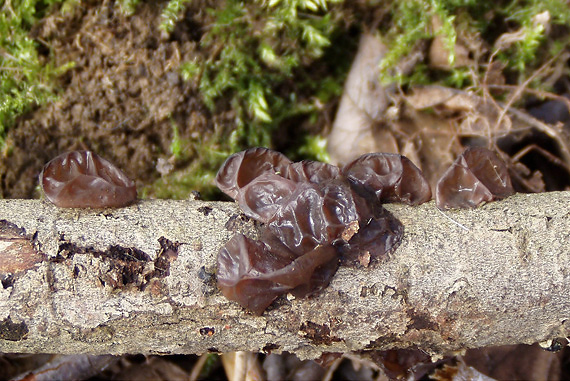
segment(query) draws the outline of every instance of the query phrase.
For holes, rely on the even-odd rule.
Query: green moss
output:
[[[175,159],[179,160],[183,158],[184,148],[185,142],[183,142],[180,136],[177,124],[171,119],[172,133],[172,141],[170,145],[170,150]]]
[[[302,62],[307,62],[322,56],[324,50],[330,43],[330,35],[337,21],[327,9],[328,5],[340,1],[310,0],[282,1],[275,0],[246,3],[234,0],[228,0],[223,7],[207,10],[214,21],[202,39],[202,49],[220,52],[200,63],[192,62],[183,65],[182,72],[185,78],[199,78],[200,93],[205,104],[212,110],[216,110],[216,101],[222,96],[228,99],[237,116],[236,123],[237,138],[242,146],[271,145],[271,132],[284,117],[307,109],[297,104],[298,99],[294,93],[283,94],[276,90],[292,79],[295,70],[302,66]]]
[[[177,21],[180,15],[185,8],[187,3],[191,0],[170,0],[166,6],[163,10],[161,15],[162,19],[160,26],[160,29],[168,33],[172,32]]]
[[[7,129],[12,126],[17,117],[34,106],[41,105],[55,98],[55,79],[62,73],[73,66],[72,62],[57,68],[38,53],[38,49],[41,43],[30,36],[30,31],[33,25],[51,9],[56,3],[62,3],[62,0],[14,0],[9,2],[4,2],[0,16],[0,67],[0,147],[4,148],[4,138]],[[69,0],[63,4],[68,9],[74,5]]]
[[[311,160],[315,160],[323,162],[330,162],[330,157],[326,149],[327,140],[320,136],[307,136],[304,140],[304,144],[298,149],[298,153],[307,159]]]
[[[118,0],[116,4],[124,14],[128,15],[132,15],[136,10],[137,7],[140,2],[140,0]]]
[[[464,34],[486,37],[491,48],[487,55],[496,54],[497,58],[506,64],[505,71],[517,74],[522,82],[535,70],[568,44],[568,31],[547,37],[545,25],[561,25],[566,29],[570,19],[570,8],[564,0],[532,1],[515,0],[511,1],[437,0],[415,0],[407,2],[393,2],[391,9],[392,24],[384,33],[389,52],[381,64],[385,82],[397,81],[401,84],[415,84],[417,79],[426,80],[425,76],[418,77],[415,72],[404,77],[393,70],[403,57],[409,53],[419,41],[432,38],[438,35],[443,36],[446,48],[450,51],[449,62],[452,66],[455,60],[454,46],[457,39],[459,27]],[[440,81],[445,84],[460,87],[472,85],[469,76],[464,69],[453,69]],[[513,41],[493,47],[500,34],[498,30],[515,34]],[[433,30],[431,23],[432,17],[437,17],[443,25],[437,31]],[[484,77],[485,62],[479,62],[477,76]],[[550,18],[545,24],[540,22],[541,18]],[[461,17],[461,23],[456,22]]]
[[[321,58],[329,46],[331,37],[342,17],[340,8],[331,9],[340,0],[278,0],[245,2],[234,0],[227,0],[223,6],[207,9],[210,20],[201,41],[201,51],[208,52],[203,58],[181,64],[181,74],[185,80],[196,81],[202,101],[214,113],[230,108],[235,115],[234,125],[216,133],[197,147],[193,169],[182,175],[161,179],[155,186],[154,196],[186,197],[190,189],[199,189],[207,196],[211,193],[213,176],[226,157],[232,153],[253,146],[273,146],[272,135],[276,128],[286,120],[301,115],[316,118],[322,104],[341,94],[346,64],[342,73],[335,72],[331,75],[320,76],[318,81],[307,74],[306,69]],[[181,1],[170,1],[163,12],[163,20],[171,20],[161,28],[168,32],[172,30],[185,5],[192,4]],[[308,140],[307,150],[317,147]],[[320,149],[313,156],[323,154]],[[169,185],[161,190],[165,181]],[[204,146],[216,149],[199,149]]]

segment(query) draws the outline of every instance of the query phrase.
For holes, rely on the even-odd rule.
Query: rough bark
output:
[[[234,302],[227,301],[215,287],[216,252],[237,230],[255,236],[257,226],[243,217],[234,203],[160,200],[141,201],[130,207],[112,210],[59,209],[42,200],[0,200],[0,340],[0,352],[37,352],[111,354],[134,353],[201,353],[209,351],[289,351],[304,359],[317,357],[324,353],[417,346],[433,354],[483,346],[535,342],[570,335],[570,265],[569,260],[570,192],[518,195],[471,210],[439,212],[432,202],[416,207],[393,205],[387,206],[406,228],[402,244],[381,264],[373,268],[340,268],[327,290],[309,299],[280,298],[260,317],[249,314]]]

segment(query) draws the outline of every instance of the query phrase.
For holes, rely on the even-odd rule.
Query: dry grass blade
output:
[[[63,356],[57,356],[42,366],[32,371],[14,378],[14,380],[54,380],[87,379],[99,373],[104,369],[119,359],[118,357],[109,355],[94,356],[88,355],[71,355]]]
[[[192,381],[196,381],[199,377],[210,355],[211,354],[202,354],[194,365],[191,372],[189,376],[189,380]]]
[[[264,379],[262,369],[257,358],[256,354],[249,352],[238,351],[240,352],[234,352],[222,354],[222,362],[229,381],[256,381]]]
[[[564,138],[560,132],[560,130],[555,127],[549,125],[533,117],[527,113],[514,108],[507,105],[503,105],[499,103],[502,107],[516,117],[521,121],[545,134],[554,140],[555,140],[560,150],[560,153],[564,162],[570,165],[570,150],[568,146],[568,141]]]
[[[568,110],[570,113],[570,99],[560,95],[545,91],[535,89],[525,88],[523,92],[534,95],[538,97],[547,99],[556,100],[565,103]],[[485,85],[490,89],[503,90],[512,91],[520,88],[520,86],[508,85],[489,84]]]
[[[520,98],[524,91],[533,80],[535,79],[549,67],[558,59],[559,55],[553,57],[538,69],[518,87],[512,95],[508,99],[505,106],[502,111],[496,123],[496,127],[498,127],[505,116],[507,111],[511,109],[513,104]]]

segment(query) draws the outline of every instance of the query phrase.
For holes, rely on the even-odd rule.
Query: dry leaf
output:
[[[333,164],[341,164],[346,163],[367,152],[397,152],[397,144],[395,139],[388,130],[384,130],[382,126],[383,116],[388,106],[388,99],[387,92],[393,92],[393,88],[389,91],[380,84],[378,66],[387,49],[377,36],[365,32],[360,39],[359,48],[344,86],[344,90],[331,133],[328,138],[328,150]]]

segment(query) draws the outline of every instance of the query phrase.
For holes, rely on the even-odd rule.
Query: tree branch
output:
[[[570,336],[570,234],[570,191],[538,194],[521,194],[471,210],[440,212],[432,202],[416,207],[393,205],[387,206],[406,228],[401,246],[382,263],[374,268],[340,268],[328,289],[309,299],[280,298],[260,317],[250,315],[234,302],[227,301],[215,287],[216,252],[237,231],[256,236],[256,225],[242,216],[234,203],[189,201],[147,200],[126,208],[110,210],[59,209],[46,202],[34,200],[0,200],[0,352],[33,352],[110,354],[135,353],[201,353],[209,351],[291,351],[303,359],[319,357],[322,353],[417,346],[433,354],[475,347],[543,341],[550,338]]]

